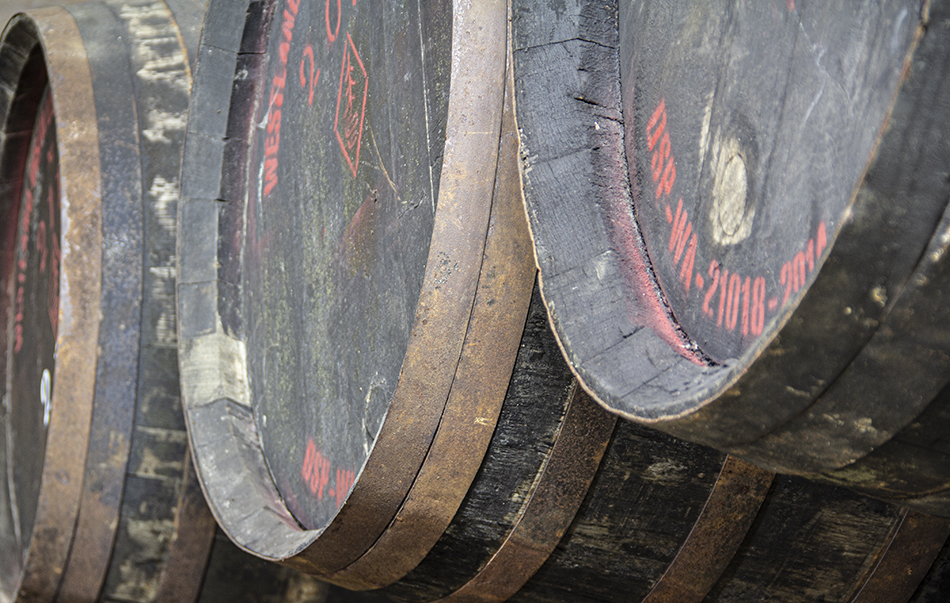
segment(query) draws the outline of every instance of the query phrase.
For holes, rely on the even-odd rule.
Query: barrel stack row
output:
[[[19,601],[343,601],[323,583],[372,592],[352,597],[396,601],[939,602],[950,597],[950,509],[944,499],[943,388],[950,382],[942,300],[947,198],[944,61],[950,56],[943,3],[891,2],[847,9],[798,3],[574,2],[556,9],[534,2],[231,0],[109,0],[18,15],[0,40],[1,311],[9,326],[0,331],[6,425],[0,554],[4,597]]]
[[[673,158],[671,99],[645,110],[635,104],[671,80],[699,43],[675,45],[676,29],[727,46],[768,39],[753,18],[779,18],[777,27],[834,27],[827,14],[798,13],[792,5],[770,6],[750,17],[727,5],[720,23],[695,9],[584,3],[549,11],[532,3],[507,3],[245,3],[242,10],[212,2],[205,23],[188,128],[182,184],[179,271],[180,356],[183,400],[199,474],[218,522],[244,548],[350,588],[374,589],[396,600],[788,600],[906,600],[930,596],[946,536],[947,521],[764,469],[602,414],[573,379],[558,350],[560,345],[587,390],[609,405],[589,376],[598,362],[616,362],[619,376],[664,388],[682,364],[704,372],[745,371],[727,356],[749,342],[693,343],[686,327],[659,322],[680,318],[656,260],[628,254],[650,250],[639,202],[688,179],[689,163]],[[932,11],[865,15],[853,29],[866,46],[834,40],[854,65],[821,71],[831,101],[844,92],[888,115],[925,42],[919,20],[936,17]],[[731,181],[709,186],[721,198],[719,245],[740,248],[772,211],[750,191],[752,152],[756,123],[722,126],[730,111],[699,106],[708,157]],[[726,263],[692,290],[732,295],[726,324],[766,342],[797,298],[769,310],[775,282],[728,277]],[[661,224],[676,231],[672,254],[695,259],[700,250],[685,200],[660,213]],[[810,264],[820,267],[839,237],[837,223],[812,221]],[[724,65],[700,71],[726,87],[733,63],[725,49],[698,50]],[[576,353],[562,325],[583,322],[582,341],[605,349],[590,357]],[[765,273],[803,293],[818,269],[802,274],[795,276]],[[707,97],[679,86],[670,95],[689,107]],[[849,123],[877,137],[883,128],[857,112]],[[743,290],[765,309],[743,319]],[[773,152],[763,139],[754,161],[766,166]],[[636,148],[632,134],[646,130],[648,153]],[[534,245],[524,229],[522,201],[527,205]],[[861,81],[868,59],[884,65]],[[561,292],[590,296],[576,303],[557,297]],[[638,324],[618,327],[607,310]],[[667,71],[647,74],[635,58]],[[620,354],[645,337],[653,344]],[[812,96],[821,116],[832,111]],[[631,240],[596,238],[605,231]],[[872,82],[877,99],[863,100]]]

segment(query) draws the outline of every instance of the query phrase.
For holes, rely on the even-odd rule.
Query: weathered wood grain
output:
[[[899,494],[883,484],[885,444],[917,419],[946,384],[947,341],[942,318],[945,261],[946,157],[946,106],[947,22],[944,5],[894,2],[862,7],[730,3],[690,6],[662,2],[592,3],[577,1],[556,9],[514,2],[514,57],[526,203],[547,306],[560,342],[576,374],[604,405],[621,415],[736,455],[771,469],[833,480],[894,497],[928,512],[946,513],[934,472],[943,457],[939,446],[891,461],[904,472]]]

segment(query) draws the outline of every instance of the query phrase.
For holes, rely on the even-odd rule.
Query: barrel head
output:
[[[493,204],[504,98],[506,20],[500,3],[326,3],[248,2],[243,13],[212,2],[199,50],[183,177],[178,293],[182,340],[180,344],[184,401],[199,474],[219,521],[237,542],[258,554],[328,577],[364,555],[396,517],[424,464],[451,465],[451,455],[427,455],[443,420],[458,428],[465,422],[446,410],[465,362],[465,344],[478,348],[484,322],[472,308],[495,302],[490,290],[477,302],[476,289],[497,278],[490,266],[512,263],[485,244],[495,229]],[[520,320],[523,325],[533,274],[530,268],[519,272]],[[501,373],[509,375],[521,333],[508,329],[501,335],[511,352]],[[480,454],[484,454],[491,430],[479,428]],[[465,488],[445,499],[446,509],[459,503]],[[422,506],[441,499],[416,495]],[[500,407],[504,390],[490,394]]]
[[[687,6],[654,1],[601,6],[581,1],[563,13],[515,3],[515,70],[523,148],[525,197],[548,310],[565,354],[586,387],[608,408],[621,415],[739,455],[777,470],[815,474],[852,463],[907,425],[945,384],[941,378],[901,378],[910,362],[886,362],[912,349],[924,376],[943,354],[945,337],[929,335],[926,284],[941,271],[925,256],[939,259],[947,192],[941,140],[947,97],[931,74],[944,72],[943,10],[907,1],[848,8],[787,2]],[[874,382],[881,366],[893,372],[900,403],[857,395],[856,381]]]
[[[20,196],[12,197],[7,230],[15,230],[15,234],[5,238],[3,275],[5,296],[3,307],[5,321],[4,382],[6,406],[5,453],[5,471],[13,471],[3,483],[9,491],[3,502],[6,520],[13,523],[5,527],[4,547],[14,547],[18,550],[3,554],[5,575],[14,582],[18,574],[17,567],[23,562],[32,537],[43,472],[55,374],[55,346],[59,314],[60,216],[58,165],[54,111],[50,91],[46,89],[35,107],[33,126],[25,132],[29,145],[20,147],[23,154],[17,161],[11,157],[10,164],[23,170],[18,173],[5,172],[2,177],[8,184],[19,183]],[[11,140],[5,147],[12,152],[16,151]],[[15,139],[18,133],[10,132],[8,136]]]

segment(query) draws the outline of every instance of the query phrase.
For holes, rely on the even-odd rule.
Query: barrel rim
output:
[[[441,420],[418,474],[392,522],[362,557],[327,578],[334,583],[353,589],[381,588],[393,583],[407,574],[422,561],[452,521],[482,464],[500,416],[520,345],[534,286],[536,269],[530,250],[531,245],[523,213],[517,166],[518,138],[513,109],[513,82],[510,66],[510,53],[506,52],[505,90],[497,168],[491,203],[491,233],[486,242],[480,275],[459,361]],[[504,10],[503,3],[495,3],[494,11]]]
[[[97,121],[107,114],[109,119],[98,121],[101,168],[102,239],[108,242],[115,234],[116,220],[129,227],[127,239],[102,258],[102,314],[113,316],[116,320],[100,323],[98,344],[101,361],[97,363],[96,387],[79,510],[70,551],[58,590],[57,600],[97,598],[103,585],[119,523],[121,496],[116,501],[107,495],[112,485],[123,485],[133,427],[132,422],[136,398],[129,386],[138,380],[138,365],[131,369],[129,382],[107,378],[115,356],[138,352],[142,302],[141,263],[144,256],[141,240],[141,206],[122,202],[125,195],[116,195],[116,186],[120,181],[130,198],[141,197],[141,167],[138,148],[130,148],[128,157],[135,157],[131,165],[109,166],[108,148],[103,142],[132,144],[137,130],[134,113],[127,110],[136,101],[131,82],[132,76],[126,53],[110,58],[107,69],[102,69],[102,55],[110,55],[123,45],[123,29],[104,4],[88,3],[67,9],[78,25],[91,71],[93,91],[109,88],[110,94],[95,97]],[[115,304],[113,291],[122,286],[129,287],[128,303]],[[119,281],[124,266],[134,266],[131,276],[126,282]],[[130,322],[131,337],[123,337],[120,323]],[[104,433],[109,433],[108,445],[102,442]],[[111,45],[111,51],[102,52]]]
[[[18,14],[6,29],[0,47],[8,49],[7,40],[15,34],[26,34],[34,49],[39,47],[44,57],[52,94],[60,165],[61,223],[60,313],[55,362],[56,380],[54,384],[45,458],[33,536],[16,589],[21,595],[49,600],[55,596],[68,555],[79,510],[95,387],[101,282],[101,182],[99,168],[98,131],[89,65],[75,19],[63,8],[48,8]],[[19,71],[24,66],[14,51],[13,63]]]

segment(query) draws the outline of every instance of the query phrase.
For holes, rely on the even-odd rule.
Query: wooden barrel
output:
[[[307,3],[277,0],[272,2],[212,3],[202,35],[186,141],[180,231],[178,292],[183,403],[200,481],[220,526],[241,548],[350,588],[365,589],[395,601],[677,601],[905,601],[914,595],[946,543],[950,524],[836,487],[771,473],[717,451],[615,418],[595,404],[574,381],[551,330],[535,277],[520,195],[512,79],[505,84],[506,4]]]
[[[0,41],[0,225],[0,312],[5,322],[0,337],[4,418],[0,518],[0,599],[14,601],[222,601],[221,567],[247,577],[227,577],[225,584],[255,598],[225,600],[272,601],[324,601],[326,588],[313,579],[214,544],[215,526],[190,467],[179,397],[174,296],[177,194],[191,78],[186,41],[199,29],[204,8],[201,2],[166,4],[160,0],[122,0],[35,10],[14,17]]]
[[[582,382],[605,406],[627,418],[727,451],[775,470],[820,477],[946,516],[949,460],[937,436],[947,426],[941,406],[950,377],[945,303],[948,186],[943,158],[948,154],[950,90],[944,86],[947,22],[943,4],[903,2],[857,7],[787,3],[682,5],[666,2],[578,3],[564,14],[516,1],[513,19],[519,126],[523,133],[525,195],[546,299],[558,337]]]
[[[307,4],[292,2],[211,3],[202,34],[186,142],[182,194],[178,290],[182,395],[198,471],[217,521],[240,547],[328,578],[357,563],[340,582],[370,585],[413,568],[445,529],[478,469],[498,417],[517,349],[534,276],[517,189],[513,162],[498,162],[503,107],[507,20],[504,2],[478,3],[469,7],[445,2]]]

